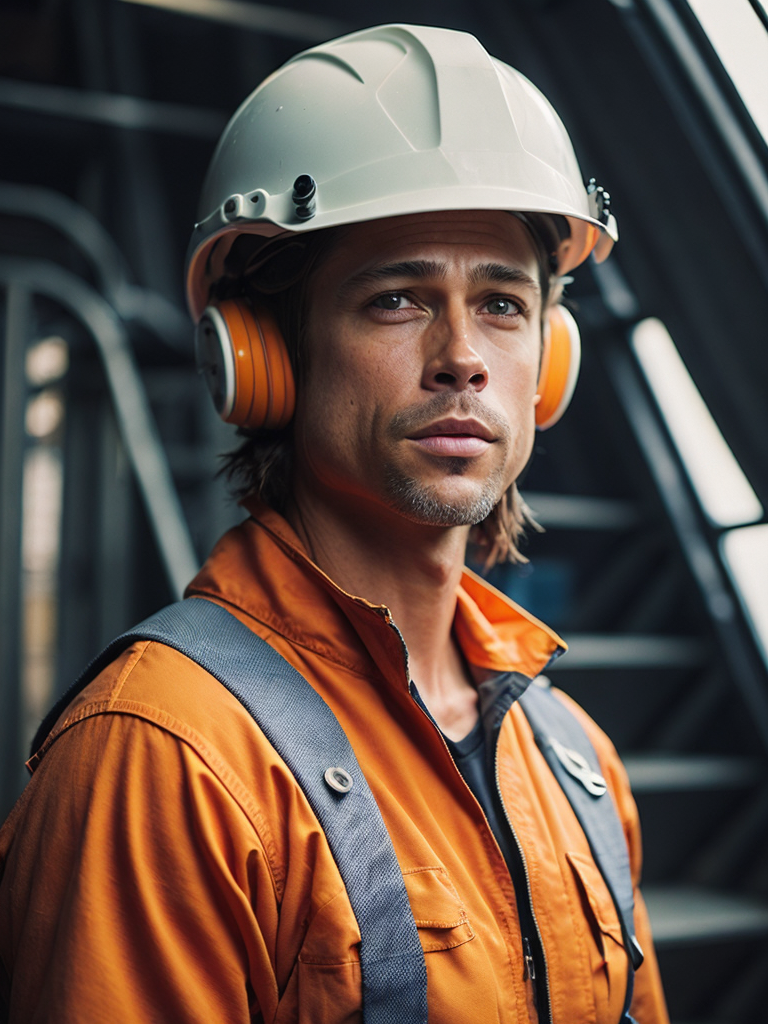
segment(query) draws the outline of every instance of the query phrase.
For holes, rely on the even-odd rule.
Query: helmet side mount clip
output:
[[[587,192],[590,209],[592,216],[607,226],[610,218],[610,210],[611,198],[609,193],[600,185],[598,185],[595,178],[590,178],[587,187]]]
[[[292,196],[292,200],[296,207],[295,214],[301,220],[310,220],[316,213],[316,201],[317,185],[313,177],[308,174],[300,174],[295,181]]]
[[[618,228],[615,216],[611,213],[611,196],[602,186],[598,185],[595,179],[591,177],[586,188],[590,214],[594,219],[599,221],[604,225],[605,231],[594,246],[593,255],[598,263],[603,262],[610,253],[614,244],[618,239]]]

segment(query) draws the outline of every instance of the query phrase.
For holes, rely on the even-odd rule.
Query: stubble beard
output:
[[[391,501],[392,508],[410,520],[421,524],[446,527],[476,525],[488,517],[500,499],[503,488],[499,472],[486,481],[481,492],[462,501],[447,501],[438,495],[437,488],[402,474],[392,467],[388,467],[386,475],[387,493]],[[445,459],[447,475],[460,476],[466,472],[467,467],[465,459]]]
[[[426,525],[447,527],[477,525],[489,516],[499,501],[506,487],[503,467],[497,467],[482,483],[481,489],[463,499],[449,501],[440,495],[437,487],[423,482],[403,472],[397,465],[390,463],[385,468],[385,486],[392,508],[411,521]],[[457,400],[457,396],[443,393],[434,397],[427,407],[403,411],[395,417],[390,425],[390,436],[399,439],[438,417],[457,412],[467,415],[474,414],[489,423],[489,413],[465,393]],[[473,459],[465,457],[440,457],[440,466],[447,477],[462,477],[470,468]],[[492,416],[490,426],[496,426],[500,433],[508,436],[506,424]]]

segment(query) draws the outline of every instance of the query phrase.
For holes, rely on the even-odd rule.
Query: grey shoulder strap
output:
[[[283,657],[224,608],[205,599],[191,598],[163,609],[111,643],[57,705],[38,733],[48,724],[48,732],[61,711],[78,692],[132,642],[143,639],[160,641],[195,661],[218,680],[245,706],[298,781],[323,829],[345,885],[361,934],[360,952],[364,1024],[427,1024],[427,978],[423,951],[394,849],[377,805],[346,736],[331,709],[307,681]]]
[[[249,711],[300,784],[327,837],[360,928],[364,1024],[427,1024],[426,964],[399,866],[382,817],[349,743],[333,712],[306,680],[272,648],[225,609],[205,599],[193,598],[171,605],[116,639],[101,653],[47,715],[33,740],[32,753],[38,749],[62,712],[79,691],[132,642],[143,639],[160,641],[195,661],[221,682]],[[617,909],[629,959],[628,985],[621,1024],[633,1024],[629,1014],[634,970],[643,960],[635,934],[633,915],[634,903],[628,853],[620,821],[600,775],[593,746],[573,714],[548,689],[532,684],[520,699],[538,744],[576,813]]]
[[[643,954],[635,934],[634,917],[634,896],[627,844],[621,823],[605,782],[598,770],[598,759],[591,742],[578,720],[548,687],[531,684],[519,700],[533,730],[536,742],[569,800],[587,838],[594,858],[610,892],[617,911],[629,960],[627,991],[622,1022],[630,1022],[629,1009],[632,993],[634,972],[643,961]]]

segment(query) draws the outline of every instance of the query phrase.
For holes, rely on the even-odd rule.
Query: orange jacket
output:
[[[32,760],[33,777],[0,834],[0,958],[10,984],[11,1024],[112,1024],[162,1021],[171,1024],[245,1024],[250,1020],[334,1024],[360,1020],[359,932],[334,860],[301,790],[243,706],[203,670],[166,646],[142,641],[133,645],[81,693]],[[409,694],[403,643],[386,609],[344,593],[307,558],[286,522],[273,512],[259,508],[260,521],[250,520],[224,536],[189,591],[221,602],[283,654],[324,696],[348,735],[391,835],[426,954],[430,1024],[519,1024],[537,1019],[524,966],[515,896],[509,872],[478,804],[456,769],[441,735]],[[538,750],[524,715],[513,705],[500,728],[499,771],[503,800],[523,850],[547,961],[554,1024],[617,1024],[623,1000],[627,964],[614,907],[570,806]],[[538,674],[559,646],[558,637],[469,572],[458,595],[455,631],[468,662],[490,670]],[[640,843],[636,812],[621,765],[607,738],[583,715],[624,824],[635,876],[639,875]],[[633,1012],[640,1024],[665,1024],[667,1018],[645,913],[638,894],[637,931],[647,959],[637,974]]]

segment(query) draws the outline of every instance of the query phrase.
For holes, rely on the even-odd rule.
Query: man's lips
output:
[[[408,439],[414,442],[421,448],[434,455],[459,456],[467,457],[482,454],[497,439],[491,430],[479,420],[458,418],[446,418],[434,422],[409,434]]]

